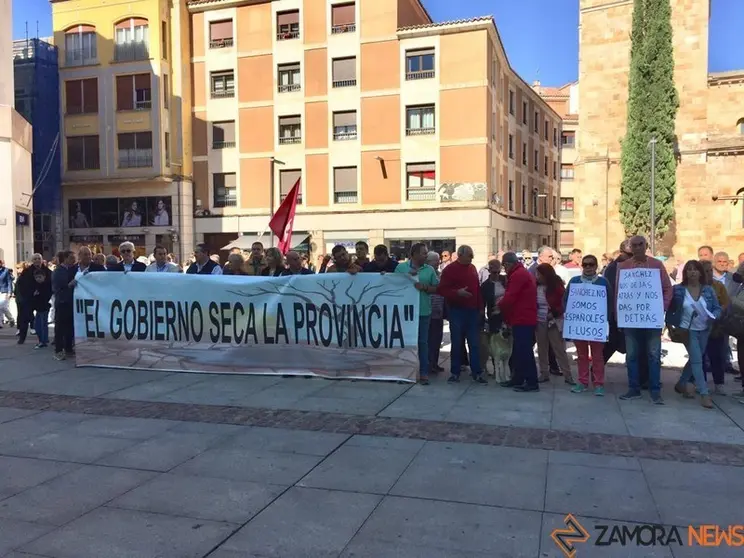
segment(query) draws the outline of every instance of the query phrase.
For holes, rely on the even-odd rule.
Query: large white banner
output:
[[[564,317],[563,335],[565,339],[579,341],[606,342],[609,334],[607,290],[605,286],[588,283],[580,283],[578,284],[571,284]]]
[[[618,329],[663,329],[665,321],[665,317],[660,273],[659,269],[636,268],[618,270],[617,319]]]
[[[328,274],[266,278],[262,277],[100,272],[82,276],[75,290],[75,325],[77,365],[84,365],[178,371],[253,374],[291,374],[351,378],[415,380],[418,368],[417,354],[419,295],[410,276],[397,274]]]

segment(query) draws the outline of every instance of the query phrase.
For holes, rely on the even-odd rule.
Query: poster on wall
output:
[[[149,220],[149,224],[153,226],[170,226],[170,198],[150,197],[147,200],[147,208]]]
[[[69,200],[69,210],[70,228],[91,228],[91,200]]]
[[[146,226],[147,222],[146,217],[146,203],[145,198],[125,198],[119,200],[119,207],[121,214],[121,227],[137,227]]]
[[[170,196],[147,197],[72,199],[68,203],[69,221],[69,227],[73,229],[133,227],[168,227],[172,225],[171,219],[172,209]]]

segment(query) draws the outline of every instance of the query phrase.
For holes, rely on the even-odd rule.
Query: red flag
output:
[[[277,247],[284,255],[291,249],[291,240],[293,229],[293,225],[300,189],[300,183],[301,179],[298,179],[283,202],[282,202],[270,221],[269,226],[271,230],[279,239]]]

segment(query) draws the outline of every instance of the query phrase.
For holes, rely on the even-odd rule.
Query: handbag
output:
[[[669,336],[670,340],[674,343],[686,344],[689,340],[689,330],[676,326],[667,326]]]

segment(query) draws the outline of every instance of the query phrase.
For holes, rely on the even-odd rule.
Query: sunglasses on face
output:
[[[121,253],[131,253],[132,251],[133,250],[126,249],[125,250],[121,250]]]

